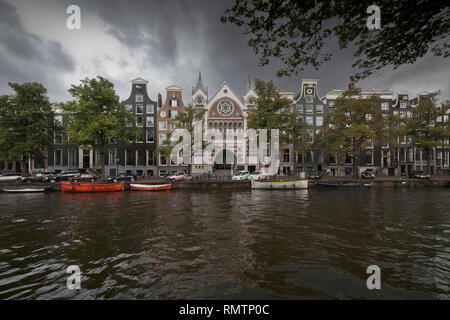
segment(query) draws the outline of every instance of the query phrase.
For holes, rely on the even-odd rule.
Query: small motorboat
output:
[[[130,184],[130,189],[134,191],[155,191],[170,190],[171,188],[171,184],[150,185],[141,184]]]
[[[86,193],[101,192],[109,192],[124,191],[124,182],[119,183],[107,184],[96,183],[82,182],[76,182],[62,181],[61,184],[61,190],[64,192]]]
[[[252,179],[251,184],[252,189],[272,189],[276,190],[293,189],[307,189],[308,187],[308,180],[286,181],[275,182],[261,181],[257,181],[253,180]]]
[[[314,185],[326,187],[345,188],[365,187],[369,187],[373,186],[371,184],[353,183],[345,183],[341,184],[337,183],[328,183],[318,182]]]
[[[44,185],[19,185],[15,186],[3,186],[2,189],[4,192],[15,193],[28,193],[43,192],[48,191],[52,189],[51,185],[48,186]]]

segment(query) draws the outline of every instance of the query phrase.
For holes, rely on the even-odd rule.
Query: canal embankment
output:
[[[330,177],[318,180],[309,180],[309,187],[313,188],[317,182],[323,182],[333,184],[361,183],[368,184],[375,188],[419,188],[442,187],[450,187],[450,178],[439,177],[428,180],[410,179],[395,177],[381,177],[373,180],[357,179],[346,177]],[[230,179],[204,179],[200,180],[194,179],[186,181],[176,181],[172,182],[172,190],[177,190],[200,189],[206,190],[215,189],[250,189],[251,185],[250,181],[234,181]],[[167,183],[167,180],[160,178],[153,178],[147,179],[139,179],[132,183],[145,184],[160,184]],[[276,180],[272,179],[266,181],[287,181],[296,180],[296,177],[281,177]],[[52,191],[61,191],[61,186],[59,182],[52,184]],[[4,185],[20,185],[23,183],[12,183],[0,183],[0,188]],[[125,182],[125,189],[129,190],[130,182]],[[49,185],[49,183],[33,183],[33,185]]]

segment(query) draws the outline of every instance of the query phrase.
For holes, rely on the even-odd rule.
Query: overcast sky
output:
[[[352,71],[351,66],[353,61],[352,52],[336,50],[332,61],[317,71],[309,68],[297,76],[280,78],[275,77],[279,66],[276,61],[265,67],[258,67],[258,59],[247,45],[247,40],[237,26],[221,23],[219,19],[225,9],[231,6],[232,1],[224,0],[211,1],[189,0],[140,1],[86,0],[77,1],[53,0],[0,0],[0,94],[10,93],[8,82],[38,81],[47,86],[51,102],[61,102],[70,99],[67,89],[81,79],[101,75],[110,79],[114,84],[121,99],[127,99],[130,92],[130,81],[139,76],[149,81],[149,94],[154,100],[159,92],[164,96],[165,88],[174,84],[183,87],[185,103],[191,102],[191,88],[195,85],[200,71],[211,96],[222,82],[227,81],[238,93],[243,89],[249,74],[264,80],[273,80],[280,90],[298,93],[301,79],[319,79],[319,92],[322,97],[329,90],[346,88]],[[387,69],[357,84],[361,88],[383,90],[389,88],[393,90],[408,90],[413,96],[422,91],[441,90],[441,98],[450,98],[450,59],[427,56],[415,64],[404,66],[395,71]],[[67,30],[66,25],[66,7],[75,3],[81,7],[81,30]]]

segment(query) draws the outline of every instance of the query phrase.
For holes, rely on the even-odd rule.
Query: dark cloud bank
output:
[[[145,50],[145,61],[139,61],[140,65],[151,67],[172,81],[164,85],[178,84],[183,87],[185,99],[189,101],[191,88],[195,83],[199,71],[201,72],[211,95],[223,81],[228,81],[238,93],[243,88],[248,74],[266,80],[273,80],[282,91],[292,91],[297,92],[302,78],[311,78],[320,79],[320,92],[323,96],[328,90],[345,88],[352,73],[351,65],[353,61],[352,52],[337,50],[336,43],[328,43],[331,48],[336,48],[332,61],[319,70],[307,69],[299,75],[288,78],[276,78],[275,74],[279,67],[278,61],[274,61],[268,66],[258,68],[258,59],[247,45],[247,40],[236,26],[228,24],[222,24],[219,19],[225,9],[231,6],[232,1],[190,1],[186,0],[150,1],[91,1],[84,0],[76,2],[84,12],[97,16],[106,27],[107,34],[112,36],[131,51]],[[68,99],[66,88],[62,87],[58,79],[61,74],[69,74],[76,69],[76,59],[67,52],[60,42],[44,40],[24,29],[15,7],[4,0],[0,0],[0,89],[2,93],[7,92],[7,81],[40,81],[48,88],[52,99]],[[366,89],[373,88],[379,89],[408,90],[413,94],[426,90],[442,89],[442,98],[450,98],[450,88],[448,81],[442,82],[442,78],[449,74],[450,68],[448,60],[427,56],[415,64],[404,66],[397,70],[386,69],[357,85]],[[110,78],[117,85],[121,97],[125,98],[128,94],[126,86],[131,79],[125,78]],[[121,61],[121,65],[137,63],[132,56]],[[164,87],[153,88],[151,93],[164,92]],[[146,78],[152,84],[152,80],[145,73],[134,75]],[[183,60],[198,62],[181,66]],[[114,52],[110,52],[108,59],[114,59]],[[59,1],[68,5],[74,3],[67,1]],[[46,10],[47,1],[41,10]]]

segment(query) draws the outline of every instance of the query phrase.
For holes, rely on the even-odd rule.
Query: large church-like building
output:
[[[247,119],[248,113],[255,109],[257,96],[249,75],[248,82],[243,93],[239,94],[226,82],[222,83],[214,94],[209,96],[207,88],[204,84],[200,72],[196,85],[192,89],[192,104],[197,112],[203,112],[203,131],[209,130],[215,130],[222,135],[223,139],[222,143],[218,143],[219,151],[212,153],[212,158],[205,164],[193,164],[192,169],[193,174],[211,173],[220,170],[247,170],[254,171],[258,166],[248,162],[248,155],[246,141],[245,145],[239,144],[237,135],[244,132],[247,128]],[[243,159],[238,157],[239,154],[244,155]],[[222,144],[223,150],[219,149]]]

